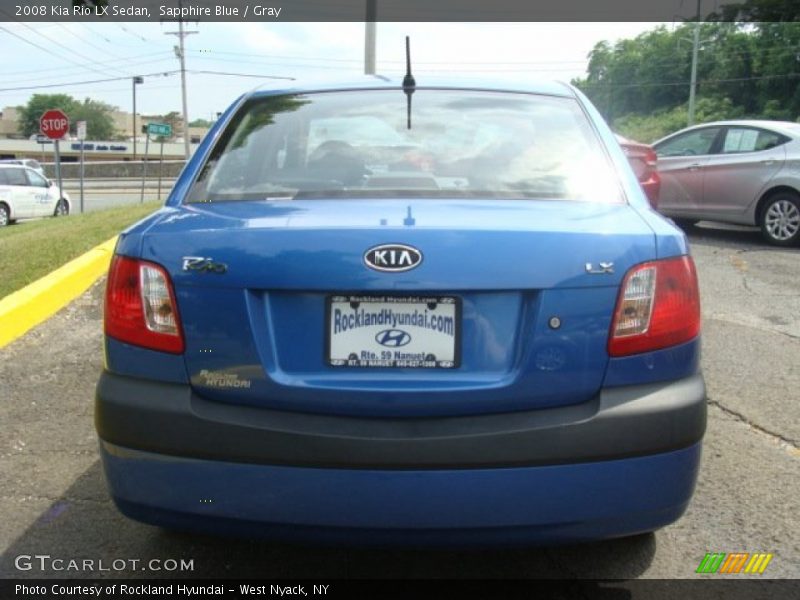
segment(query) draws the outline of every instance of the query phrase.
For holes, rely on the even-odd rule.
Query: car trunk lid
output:
[[[599,391],[608,359],[605,345],[620,282],[629,266],[655,258],[654,233],[629,205],[557,201],[501,200],[333,200],[229,202],[186,206],[168,213],[144,235],[142,257],[163,265],[172,276],[186,341],[185,362],[196,393],[217,401],[316,413],[409,416],[473,414],[559,406],[586,401]],[[329,350],[335,299],[375,299],[454,302],[456,362],[444,368],[338,366],[331,364]],[[384,244],[402,244],[418,250],[423,257],[418,267],[400,272],[377,271],[364,263],[366,250]],[[187,260],[202,260],[203,268],[187,267]],[[394,323],[381,331],[405,329]]]

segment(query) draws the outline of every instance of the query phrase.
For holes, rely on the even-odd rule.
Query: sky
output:
[[[80,99],[91,97],[130,112],[132,108],[132,76],[144,75],[144,83],[136,87],[137,113],[160,114],[181,110],[179,63],[173,47],[178,43],[175,23],[42,23],[0,22],[0,48],[5,59],[0,62],[0,108],[25,104],[33,93],[65,93]],[[588,54],[598,41],[632,37],[655,27],[657,23],[594,23],[377,23],[376,63],[379,74],[396,75],[404,73],[405,36],[410,35],[413,69],[418,84],[423,84],[425,75],[448,74],[569,80],[585,74]],[[197,31],[185,38],[189,119],[212,119],[242,93],[260,85],[266,77],[346,77],[364,73],[364,23],[235,23],[205,22],[189,24],[186,31]],[[11,89],[64,84],[36,89]]]

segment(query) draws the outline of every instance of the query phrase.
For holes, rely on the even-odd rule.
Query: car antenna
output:
[[[406,61],[407,71],[402,83],[404,93],[406,94],[407,100],[407,128],[411,130],[411,110],[412,94],[414,93],[416,84],[415,80],[411,72],[410,47],[410,40],[409,36],[406,36]]]

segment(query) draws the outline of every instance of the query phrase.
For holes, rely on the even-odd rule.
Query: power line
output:
[[[60,22],[56,22],[56,25],[83,43],[104,53],[114,58],[119,60],[123,60],[121,57],[105,49],[101,48],[85,38],[80,36],[75,33],[69,28]]]
[[[273,59],[282,59],[327,62],[348,63],[353,63],[361,66],[362,59],[353,59],[322,57],[314,57],[290,55],[259,54],[224,51],[219,51],[207,52],[200,50],[189,50],[189,52],[208,55],[217,54],[223,55]],[[586,59],[575,60],[555,61],[463,61],[459,60],[459,64],[504,65],[553,64],[578,64],[587,62]],[[414,60],[414,65],[448,65],[453,63],[446,61],[418,61]],[[405,59],[400,60],[382,60],[381,63],[396,63],[405,65]]]
[[[87,57],[60,43],[52,39],[23,22],[18,22],[19,24],[53,44],[67,51],[72,55],[75,55],[88,61],[92,61],[92,57]],[[19,39],[40,49],[67,62],[73,62],[62,58],[64,57],[43,47],[33,43],[21,36],[8,30],[3,28],[3,30],[13,35]],[[97,69],[87,66],[86,69],[101,74],[107,74],[112,71],[108,69]],[[1,9],[0,13],[10,18],[13,18],[11,14]],[[120,72],[117,68],[115,71]]]
[[[430,73],[448,72],[503,73],[559,73],[576,70],[566,65],[578,64],[578,61],[540,61],[527,63],[521,62],[464,62],[452,63],[435,61],[417,62],[419,72]],[[327,59],[307,57],[293,57],[294,60],[310,61],[315,60],[333,62],[339,64],[306,64],[282,62],[280,58],[293,59],[288,56],[266,55],[258,55],[249,53],[223,52],[207,53],[192,49],[193,59],[210,62],[263,65],[290,68],[343,71],[354,71],[360,65],[360,61],[353,59]],[[748,52],[755,58],[763,59],[770,55],[774,61],[781,56],[792,56],[800,47],[771,48],[768,52]],[[705,52],[700,64],[706,65],[710,61],[721,63],[728,60],[733,53],[721,51],[715,54]],[[380,72],[394,72],[402,69],[404,63],[400,61],[381,60]],[[659,64],[676,64],[675,57],[658,61],[647,61],[646,65],[650,68]],[[257,60],[247,60],[217,57],[213,54],[231,56],[251,57]],[[689,66],[689,57],[682,54],[677,58],[679,63]],[[478,65],[497,65],[491,68],[474,68]],[[442,65],[441,68],[428,67],[424,65]],[[582,61],[587,71],[589,66],[586,61]],[[636,67],[641,67],[645,63],[638,63]],[[519,67],[515,65],[531,65],[526,67]],[[545,65],[541,67],[533,65]]]
[[[219,58],[204,55],[196,56],[192,59],[204,61],[212,61],[224,63],[247,64],[321,70],[346,71],[354,72],[360,68],[357,61],[347,65],[329,65],[289,63],[278,60],[247,60],[227,58]],[[495,67],[482,69],[468,68],[469,63],[460,62],[456,65],[449,63],[441,63],[442,67],[438,69],[421,67],[417,68],[415,62],[415,70],[422,72],[432,72],[451,71],[456,67],[467,67],[458,70],[470,70],[477,72],[558,72],[566,70],[573,70],[566,67],[549,69],[537,68],[519,68],[499,69]],[[397,70],[404,70],[404,62],[393,66],[384,67],[378,71]],[[380,61],[381,65],[395,61]]]
[[[354,66],[313,65],[303,64],[299,64],[285,63],[277,61],[259,61],[235,59],[224,59],[201,56],[193,56],[194,60],[213,61],[225,63],[244,64],[275,66],[290,68],[311,68],[319,70],[339,70],[337,71],[348,70],[353,71],[358,67]]]
[[[182,99],[182,109],[183,125],[186,131],[184,131],[184,143],[185,157],[188,161],[190,154],[190,147],[189,136],[187,135],[188,129],[188,107],[186,83],[186,69],[185,60],[186,56],[184,40],[188,35],[197,34],[197,31],[184,31],[184,19],[178,18],[179,31],[175,32],[165,32],[165,35],[174,35],[178,37],[179,41],[179,46],[175,47],[175,51],[179,60],[180,64]],[[181,0],[178,0],[178,7],[180,11],[182,7]]]
[[[51,81],[55,78],[75,77],[81,75],[78,73],[69,73],[71,74],[57,75],[52,75],[44,77],[28,78],[13,80],[3,80],[6,85],[14,83],[17,84],[34,84],[39,81]],[[170,58],[163,58],[159,59],[129,63],[127,66],[131,67],[135,66],[150,65],[170,61]]]
[[[187,72],[194,74],[207,74],[225,76],[251,77],[255,78],[277,80],[284,80],[293,81],[297,78],[285,76],[275,76],[259,74],[254,74],[238,73],[203,70],[187,70]]]
[[[592,83],[583,84],[581,87],[604,88],[625,88],[648,87],[685,86],[686,81],[678,82],[648,82],[642,83],[620,84]],[[720,83],[741,82],[757,80],[762,80],[800,77],[800,71],[786,74],[747,77],[720,79],[711,79],[696,82],[699,85],[716,84]]]
[[[82,81],[63,83],[49,84],[34,86],[29,86],[5,88],[0,88],[0,92],[42,89],[57,87],[65,87],[99,83],[104,83],[113,81],[130,80],[129,76],[125,76],[119,77]],[[180,72],[180,70],[174,70],[170,71],[167,71],[151,73],[141,76],[143,77],[170,76]]]
[[[123,31],[145,43],[149,40],[143,36],[140,35],[132,32],[121,24],[117,24],[119,28]]]
[[[130,95],[131,91],[130,86],[116,88],[103,88],[103,94],[125,94]],[[148,86],[148,91],[155,90],[165,90],[167,89],[174,90],[177,84],[173,83],[168,85],[158,85]],[[137,108],[137,115],[141,115],[142,111]],[[126,97],[125,101],[130,101]],[[117,106],[112,102],[110,101],[111,104]],[[141,118],[137,117],[137,121]]]
[[[215,57],[218,55],[262,59],[255,62],[289,59],[287,60],[310,61],[324,63],[342,63],[351,64],[360,67],[361,59],[318,57],[291,55],[262,54],[238,52],[221,51],[186,50],[197,58],[205,60],[218,60],[222,62],[240,62]],[[546,66],[565,65],[579,65],[589,63],[591,59],[523,61],[467,61],[459,59],[456,64],[461,65],[502,66],[513,66],[542,65]],[[705,56],[718,59],[725,59],[733,56],[748,55],[757,58],[784,53],[788,55],[800,50],[800,46],[786,46],[763,49],[756,49],[736,51],[728,51],[721,49],[716,53],[704,52]],[[428,65],[435,66],[439,65],[449,68],[456,61],[414,61],[414,65]],[[673,57],[656,61],[648,61],[648,65],[659,64],[672,64],[676,61]],[[394,64],[405,65],[405,60],[382,59],[381,64]],[[290,66],[303,66],[301,65],[286,65]]]
[[[98,83],[107,83],[113,81],[121,81],[130,79],[130,77],[110,77],[106,79],[91,79],[83,81],[72,81],[65,83],[51,83],[43,85],[37,85],[17,87],[0,88],[0,92],[12,92],[43,89],[55,87],[66,87],[84,85],[88,85]],[[235,77],[254,77],[258,79],[276,79],[288,81],[294,81],[295,77],[285,77],[277,75],[265,75],[258,73],[233,73],[229,71],[210,71],[194,69],[187,69],[186,72],[198,75],[215,75]],[[168,77],[180,73],[180,69],[175,69],[171,71],[160,71],[156,73],[149,73],[140,77]]]
[[[89,63],[72,63],[75,65],[71,67],[65,67],[61,66],[41,68],[36,69],[36,73],[48,72],[51,71],[60,71],[80,69],[85,70],[87,64],[97,64],[102,65],[114,62],[120,62],[117,60],[110,60],[106,61],[92,61]],[[156,52],[152,52],[144,54],[131,56],[119,60],[128,61],[133,61],[141,58],[145,58],[160,55],[173,56],[168,52],[163,50]],[[13,71],[7,71],[3,73],[3,76],[11,76],[19,74],[28,74],[32,72],[30,68],[25,70]]]
[[[763,60],[773,61],[785,57],[796,57],[800,50],[800,46],[784,46],[738,51],[727,51],[722,48],[715,52],[705,50],[699,62],[704,65],[710,62],[727,62],[731,57],[742,56],[750,56],[754,61]],[[638,60],[634,64],[635,68],[645,66],[649,68],[674,65],[679,62],[688,66],[690,58],[689,51],[676,53],[675,57],[667,57],[657,60],[647,58]],[[617,58],[612,54],[609,61],[609,66],[613,66]],[[587,72],[591,64],[591,58],[587,65]]]
[[[24,38],[13,32],[3,27],[0,27],[0,31],[3,31],[10,35],[14,36],[26,43],[39,49],[47,53],[62,59],[62,60],[66,60],[56,54],[52,52],[48,49],[41,46]],[[71,62],[70,60],[66,62]]]
[[[65,87],[85,85],[125,80],[129,80],[131,77],[115,77],[109,78],[79,81],[28,86],[12,87],[0,88],[0,92],[20,91],[58,87]],[[205,74],[223,76],[250,77],[262,79],[281,80],[293,81],[296,78],[285,76],[280,76],[219,71],[203,70],[191,70],[187,69],[187,73],[198,74]],[[179,69],[169,71],[157,72],[141,75],[145,77],[170,76],[180,73]]]
[[[61,83],[16,87],[0,88],[0,92],[32,90],[33,89],[44,89],[54,87],[66,87],[110,82],[131,79],[128,77],[109,78]],[[583,85],[584,88],[623,88],[685,86],[685,80],[676,82],[654,82],[609,84],[605,83],[588,83]],[[187,72],[194,74],[202,74],[222,76],[246,77],[277,80],[296,80],[292,77],[260,74],[205,70],[193,70],[187,69]],[[762,80],[800,77],[800,73],[784,73],[786,74],[720,79],[711,79],[698,81],[698,85],[704,85],[722,83],[741,82],[755,80]],[[180,69],[149,73],[141,76],[145,77],[171,76],[180,73]]]

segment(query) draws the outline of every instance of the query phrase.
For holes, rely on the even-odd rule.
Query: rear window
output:
[[[403,90],[331,92],[286,96],[270,96],[253,99],[240,109],[216,145],[191,190],[187,202],[212,202],[234,200],[285,200],[297,198],[397,198],[411,197],[553,199],[618,203],[621,199],[616,177],[584,113],[574,99],[527,94],[419,89],[413,94],[410,110]]]

